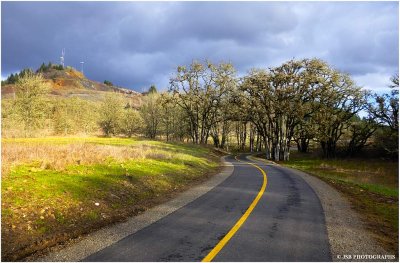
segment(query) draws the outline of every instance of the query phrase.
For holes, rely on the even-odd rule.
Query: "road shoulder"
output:
[[[320,199],[324,211],[329,241],[331,248],[332,261],[369,261],[364,258],[358,260],[353,257],[356,255],[390,255],[384,249],[379,246],[366,230],[364,225],[359,216],[352,208],[348,200],[340,193],[326,183],[319,179],[306,173],[257,158],[251,157],[251,159],[259,161],[267,162],[271,165],[279,166],[282,169],[289,170],[305,180],[312,188]],[[373,261],[383,261],[374,259]],[[344,256],[352,256],[350,258]]]
[[[64,261],[80,261],[90,255],[142,229],[168,215],[203,195],[221,183],[233,173],[234,167],[225,157],[222,157],[223,170],[218,174],[213,176],[208,180],[180,194],[171,200],[165,203],[152,208],[139,215],[129,218],[127,221],[109,226],[72,241],[68,245],[64,246],[53,247],[47,255],[42,257],[33,257],[35,261],[45,262]]]

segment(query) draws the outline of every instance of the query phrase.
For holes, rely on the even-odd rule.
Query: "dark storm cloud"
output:
[[[376,89],[388,83],[388,77],[398,71],[398,3],[356,2],[304,2],[139,2],[2,2],[2,77],[26,67],[36,68],[43,62],[52,61],[58,63],[61,49],[66,48],[66,64],[80,69],[80,61],[85,61],[85,73],[89,78],[101,81],[107,79],[119,85],[139,90],[154,84],[161,88],[165,88],[177,65],[190,63],[194,59],[209,59],[216,62],[231,61],[242,75],[252,67],[268,67],[277,65],[291,58],[318,57],[327,61],[339,69],[350,73],[362,85]]]

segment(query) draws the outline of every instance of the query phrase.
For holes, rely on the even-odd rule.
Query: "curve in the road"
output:
[[[263,170],[258,166],[252,163],[246,162],[246,163],[255,167],[262,173],[263,177],[263,183],[260,190],[255,198],[241,218],[240,218],[232,228],[225,236],[209,253],[202,261],[203,262],[211,262],[214,258],[223,248],[235,234],[247,219],[263,195],[267,185],[267,176],[265,171]],[[239,161],[236,155],[235,158],[238,162]]]
[[[309,185],[296,174],[281,168],[247,160],[245,155],[240,157],[247,162],[240,162],[231,157],[227,158],[234,166],[233,174],[218,186],[192,202],[147,227],[84,259],[86,261],[201,261],[209,254],[243,216],[260,193],[264,181],[263,174],[259,171],[268,169],[268,191],[263,190],[257,204],[248,215],[247,219],[218,253],[214,256],[213,261],[331,261],[330,251],[323,210],[318,197]],[[259,168],[249,164],[251,161]]]

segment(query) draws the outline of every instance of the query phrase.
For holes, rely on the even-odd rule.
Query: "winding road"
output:
[[[275,165],[271,165],[258,161],[248,159],[246,155],[236,157],[230,156],[225,159],[234,165],[234,170],[231,176],[210,191],[183,207],[156,222],[87,257],[83,261],[239,261],[331,261],[330,249],[322,206],[318,197],[310,186],[300,177],[289,170]]]

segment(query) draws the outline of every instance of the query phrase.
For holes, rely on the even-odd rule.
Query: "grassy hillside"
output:
[[[180,191],[195,182],[203,179],[217,170],[219,163],[218,155],[208,148],[193,145],[166,143],[165,142],[115,138],[63,138],[9,139],[2,139],[2,259],[15,260],[46,247],[127,217],[138,213]]]
[[[77,97],[88,100],[97,101],[102,99],[107,92],[116,92],[121,93],[131,100],[132,105],[140,106],[141,94],[132,90],[101,83],[88,79],[79,71],[71,67],[68,67],[64,69],[51,68],[47,69],[41,73],[51,88],[49,94],[50,97],[61,98]],[[2,99],[13,98],[15,90],[14,84],[1,85]]]
[[[100,106],[111,96],[120,98],[120,105],[115,107],[116,111],[123,109],[124,114],[140,109],[145,97],[140,93],[114,86],[110,83],[108,85],[89,80],[81,72],[69,67],[65,69],[50,64],[36,74],[32,70],[26,69],[15,75],[10,75],[7,80],[2,81],[2,106],[2,137],[11,137],[15,138],[22,137],[42,137],[56,135],[78,135],[84,134],[99,135],[101,131]],[[36,88],[29,88],[30,94],[23,92],[23,87],[27,86],[29,82]],[[29,81],[22,86],[18,86],[21,80]],[[41,91],[37,94],[36,89]]]

